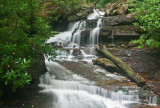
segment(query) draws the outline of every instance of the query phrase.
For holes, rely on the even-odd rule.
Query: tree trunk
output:
[[[141,77],[141,76],[134,72],[134,70],[124,62],[122,60],[115,56],[111,54],[108,50],[105,45],[98,45],[100,46],[96,46],[96,50],[102,53],[105,57],[109,59],[118,66],[127,77],[132,80],[138,85],[143,86],[145,85],[145,81],[144,78]]]

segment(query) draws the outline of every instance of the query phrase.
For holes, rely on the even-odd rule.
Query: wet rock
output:
[[[93,60],[93,64],[99,65],[106,68],[106,70],[110,71],[111,72],[115,72],[119,71],[118,67],[111,61],[109,59],[103,58],[99,58],[95,60]]]
[[[84,77],[85,78],[87,78],[91,80],[98,80],[97,76],[95,75],[98,75],[94,72],[93,67],[94,66],[89,65],[86,61],[86,65],[83,61],[83,63],[81,62],[75,62],[71,61],[73,62],[69,61],[58,61],[58,63],[60,63],[62,65],[67,69],[78,75],[80,75]]]
[[[107,37],[111,36],[112,32],[112,27],[110,26],[106,27],[104,27],[100,29],[100,33],[99,36],[103,36]]]
[[[81,32],[81,45],[87,45],[89,41],[88,41],[90,36],[90,32],[92,29],[93,28],[89,28],[85,29],[85,30]]]
[[[87,25],[87,28],[95,28],[97,25],[97,19],[91,19],[93,20],[88,20],[86,21]]]
[[[76,56],[81,55],[81,53],[80,49],[74,49],[73,51],[73,55]]]
[[[53,48],[62,48],[67,44],[63,43],[52,42],[49,44],[51,44]]]

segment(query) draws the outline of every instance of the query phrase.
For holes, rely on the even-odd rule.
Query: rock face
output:
[[[111,26],[124,25],[133,25],[131,24],[135,21],[134,16],[136,15],[132,14],[128,14],[124,15],[120,15],[114,16],[104,17],[103,20],[103,26]]]
[[[113,34],[115,38],[118,36],[139,36],[139,35],[135,30],[135,26],[127,25],[125,26],[114,26],[113,29],[114,30],[114,34]]]
[[[124,61],[133,68],[135,72],[142,73],[152,73],[156,72],[160,69],[159,64],[160,66],[160,60],[159,62],[160,58],[159,56],[160,52],[158,51],[157,51],[150,49],[130,49],[114,48],[110,48],[109,51],[114,55],[118,57],[122,60]]]

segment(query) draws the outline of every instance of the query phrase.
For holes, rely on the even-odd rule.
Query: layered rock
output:
[[[136,15],[132,14],[127,14],[125,15],[120,15],[114,16],[104,17],[102,21],[103,21],[103,26],[111,26],[124,25],[133,25],[131,24],[135,21],[134,16]]]
[[[133,25],[131,24],[135,21],[134,16],[136,15],[132,14],[124,14],[126,15],[121,15],[113,16],[103,17],[102,19],[103,27],[112,26],[127,25]],[[94,20],[89,20],[85,21],[87,22],[87,28],[95,28],[97,24],[97,19],[92,19]]]

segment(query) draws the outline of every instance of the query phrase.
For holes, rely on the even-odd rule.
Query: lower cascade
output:
[[[52,61],[48,61],[47,57],[45,61],[46,62],[47,72],[43,75],[40,76],[40,82],[39,86],[42,87],[41,93],[49,94],[52,98],[51,99],[51,105],[47,108],[132,108],[132,106],[137,105],[143,103],[141,98],[139,94],[139,87],[131,87],[123,86],[120,90],[119,86],[110,87],[113,89],[108,89],[109,85],[106,87],[97,86],[96,80],[94,81],[86,77],[90,73],[84,73],[84,76],[78,73],[77,71],[83,72],[83,66],[87,67],[91,70],[92,70],[94,74],[98,73],[92,63],[92,60],[96,58],[95,53],[95,47],[99,42],[99,32],[102,26],[103,26],[101,17],[92,13],[87,19],[98,18],[97,22],[97,26],[90,31],[90,36],[88,36],[88,40],[84,43],[81,34],[81,32],[87,28],[86,21],[82,20],[82,21],[73,22],[68,26],[68,31],[62,32],[47,40],[46,43],[50,43],[56,46],[60,46],[60,48],[56,49],[55,54],[56,52],[56,58]],[[102,73],[108,77],[112,78],[116,80],[122,80],[124,77],[117,75],[112,74],[103,69],[99,69],[100,71],[99,73]],[[156,105],[157,99],[155,96],[149,96],[148,101],[144,104]],[[78,63],[82,65],[82,68],[79,68],[71,64]],[[70,64],[68,68],[65,64],[66,61]],[[92,77],[92,73],[88,76]],[[110,79],[105,79],[108,80]]]

